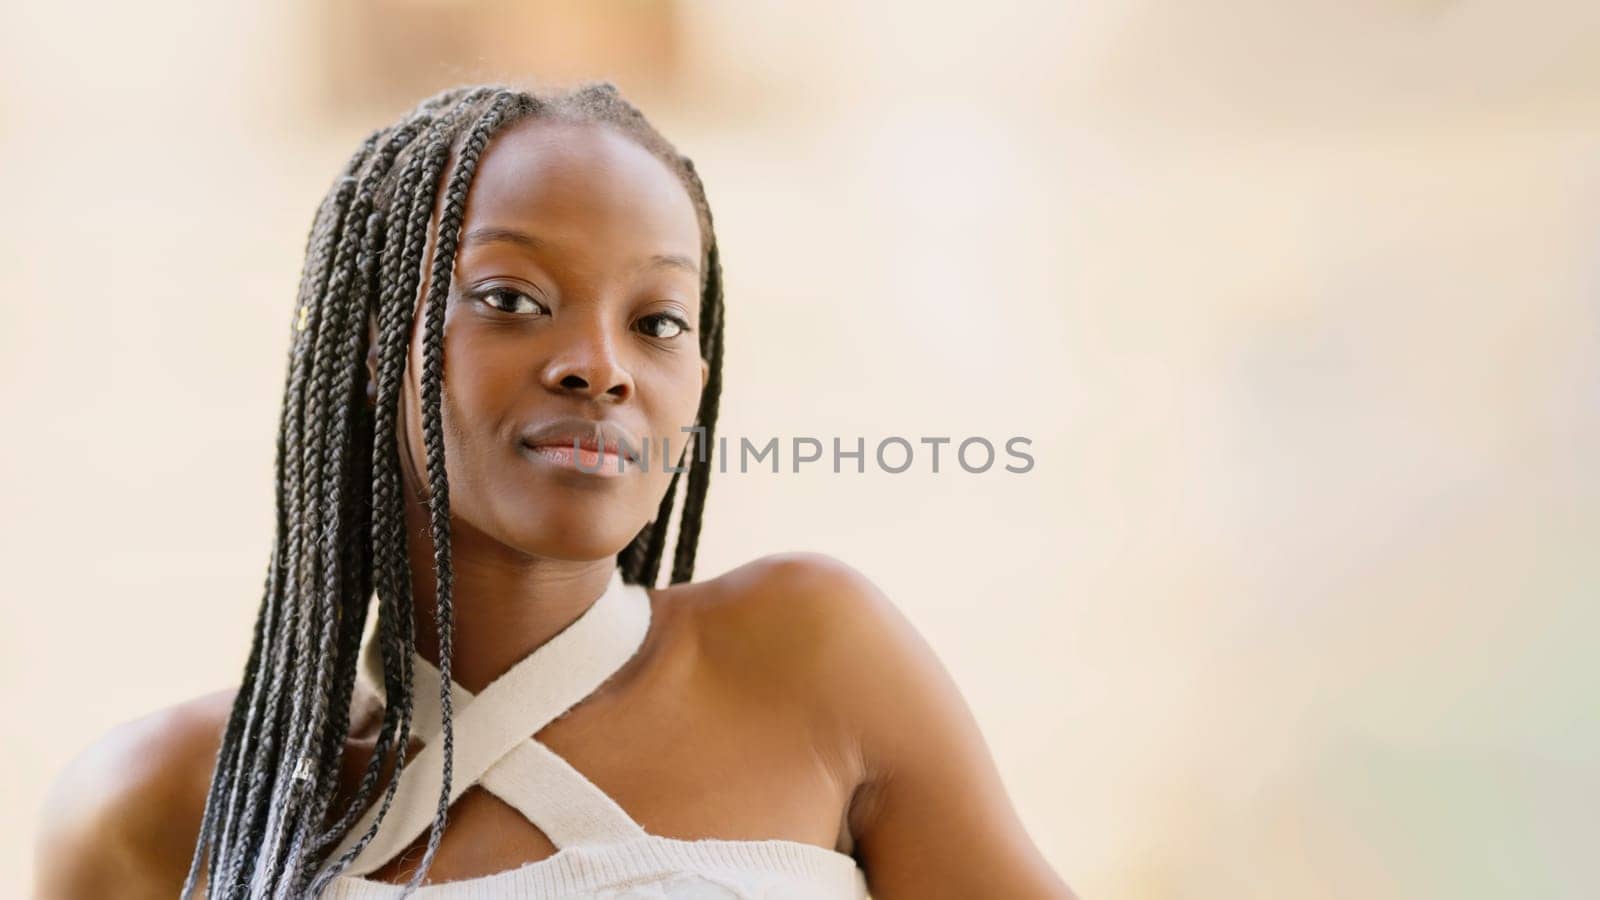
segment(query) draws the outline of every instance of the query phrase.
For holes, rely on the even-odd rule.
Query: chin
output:
[[[573,510],[568,513],[547,513],[531,519],[524,513],[522,519],[514,522],[503,537],[504,542],[531,556],[568,561],[590,561],[614,556],[624,549],[643,525],[630,529],[620,516],[584,515],[581,510]]]

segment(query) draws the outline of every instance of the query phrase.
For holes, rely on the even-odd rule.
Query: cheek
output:
[[[508,375],[505,368],[486,356],[459,327],[446,327],[443,351],[444,364],[440,414],[447,455],[447,467],[452,478],[465,484],[467,472],[461,467],[475,468],[472,462],[490,438],[482,432],[505,418],[495,410],[498,399],[506,396]],[[425,358],[422,323],[419,316],[413,336],[405,377],[405,437],[415,472],[426,472],[426,445],[424,437],[423,378]]]
[[[658,442],[664,436],[669,443],[671,458],[675,463],[686,447],[698,438],[697,432],[680,430],[692,426],[695,422],[702,393],[697,361],[693,367],[684,366],[662,375],[652,422]],[[685,465],[690,459],[684,458]]]
[[[455,429],[463,433],[482,434],[518,424],[508,421],[516,412],[518,398],[527,396],[530,380],[535,377],[529,362],[526,348],[520,348],[512,342],[496,341],[472,334],[469,328],[458,326],[446,330],[444,346],[444,383],[452,406],[458,414]]]
[[[445,393],[458,415],[453,427],[462,432],[479,432],[500,418],[496,405],[505,395],[505,386],[492,369],[485,367],[480,360],[470,364],[459,364],[453,368],[446,367]]]

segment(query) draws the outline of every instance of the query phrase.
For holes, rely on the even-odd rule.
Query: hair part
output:
[[[215,899],[315,896],[347,868],[375,836],[395,796],[411,734],[414,682],[414,605],[405,535],[398,410],[431,224],[438,213],[428,293],[422,300],[421,408],[436,586],[444,781],[425,854],[404,893],[419,888],[442,838],[451,792],[453,735],[450,692],[453,618],[448,486],[441,410],[444,316],[468,192],[485,148],[496,134],[517,121],[534,117],[614,126],[677,173],[695,205],[702,234],[700,352],[711,368],[697,415],[701,444],[690,465],[669,583],[691,580],[710,472],[710,455],[719,404],[723,347],[723,303],[720,258],[699,173],[609,82],[590,82],[565,91],[539,92],[498,85],[459,87],[439,93],[363,141],[321,203],[310,230],[294,314],[275,465],[277,521],[266,583],[244,672],[219,749],[182,898],[192,897],[206,862],[206,896]],[[337,789],[361,641],[374,592],[386,699],[380,733],[356,792],[342,812],[330,809]],[[624,582],[652,586],[663,558],[679,477],[675,472],[655,517],[617,556]],[[394,766],[369,829],[338,859],[326,859],[371,803],[381,772],[392,758]],[[368,352],[376,355],[375,401],[367,401]]]

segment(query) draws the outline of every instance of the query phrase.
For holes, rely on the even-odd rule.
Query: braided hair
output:
[[[590,82],[568,90],[539,92],[498,85],[460,87],[439,93],[362,142],[320,205],[309,235],[293,322],[275,465],[277,528],[248,659],[220,745],[182,898],[192,898],[206,862],[206,896],[215,899],[317,896],[374,838],[395,794],[412,731],[414,608],[406,547],[397,414],[431,220],[439,214],[429,288],[422,302],[421,408],[434,556],[444,761],[442,787],[425,854],[404,893],[418,888],[437,851],[449,806],[453,733],[451,707],[452,570],[449,506],[441,409],[444,315],[467,194],[485,147],[498,131],[533,116],[611,125],[640,144],[678,174],[695,206],[702,235],[700,351],[710,370],[697,415],[702,450],[691,461],[669,583],[690,581],[710,473],[709,454],[720,398],[723,326],[720,260],[704,190],[697,172],[609,82]],[[347,732],[360,643],[374,592],[379,610],[376,632],[387,699],[373,754],[347,809],[331,810]],[[675,471],[656,515],[617,556],[624,582],[653,586],[663,557],[679,476]],[[389,757],[396,764],[370,828],[339,859],[328,858],[369,804]],[[376,357],[375,400],[369,400],[364,375],[369,351]]]

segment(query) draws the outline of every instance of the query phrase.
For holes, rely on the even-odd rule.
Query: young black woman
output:
[[[908,621],[860,572],[823,554],[773,554],[698,583],[691,580],[721,385],[723,304],[720,256],[699,174],[609,83],[547,95],[491,85],[445,91],[365,141],[317,213],[295,313],[278,457],[278,533],[244,681],[117,728],[72,763],[53,789],[38,851],[40,897],[324,897],[857,898],[1071,898],[1022,828],[979,730],[952,679]],[[668,587],[655,588],[681,474],[688,474]]]

